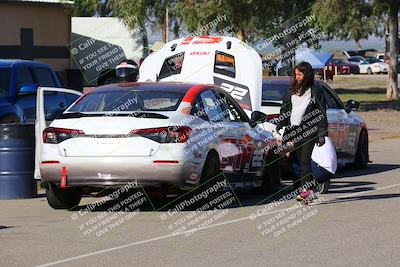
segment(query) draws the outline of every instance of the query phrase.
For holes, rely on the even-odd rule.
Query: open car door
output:
[[[58,115],[62,113],[84,93],[82,93],[74,90],[61,88],[45,87],[39,87],[37,91],[36,104],[35,136],[35,165],[34,180],[41,180],[40,168],[40,164],[42,155],[43,141],[42,134],[44,130]],[[65,102],[60,101],[59,103],[60,99],[65,100]]]

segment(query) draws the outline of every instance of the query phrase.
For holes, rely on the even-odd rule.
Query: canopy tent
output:
[[[325,67],[332,58],[334,55],[333,53],[325,52],[316,52],[310,49],[302,49],[304,50],[300,50],[296,51],[296,62],[299,63],[303,61],[310,63],[314,70],[315,69],[320,69]]]

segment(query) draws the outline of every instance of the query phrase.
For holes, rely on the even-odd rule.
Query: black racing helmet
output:
[[[123,60],[120,64],[116,66],[116,78],[117,82],[136,82],[138,78],[139,70],[139,68],[135,61],[131,60]]]

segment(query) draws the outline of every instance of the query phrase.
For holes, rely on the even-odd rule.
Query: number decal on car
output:
[[[247,94],[249,90],[242,88],[238,86],[232,85],[233,84],[222,83],[220,86],[226,91],[234,98],[239,100],[243,100],[243,97]]]

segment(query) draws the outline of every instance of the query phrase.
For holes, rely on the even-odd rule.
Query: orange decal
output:
[[[191,43],[194,44],[206,44],[219,43],[222,39],[221,37],[205,36],[200,36],[200,37]]]
[[[184,39],[181,43],[181,45],[185,45],[190,44],[193,39],[193,37],[188,37]]]

